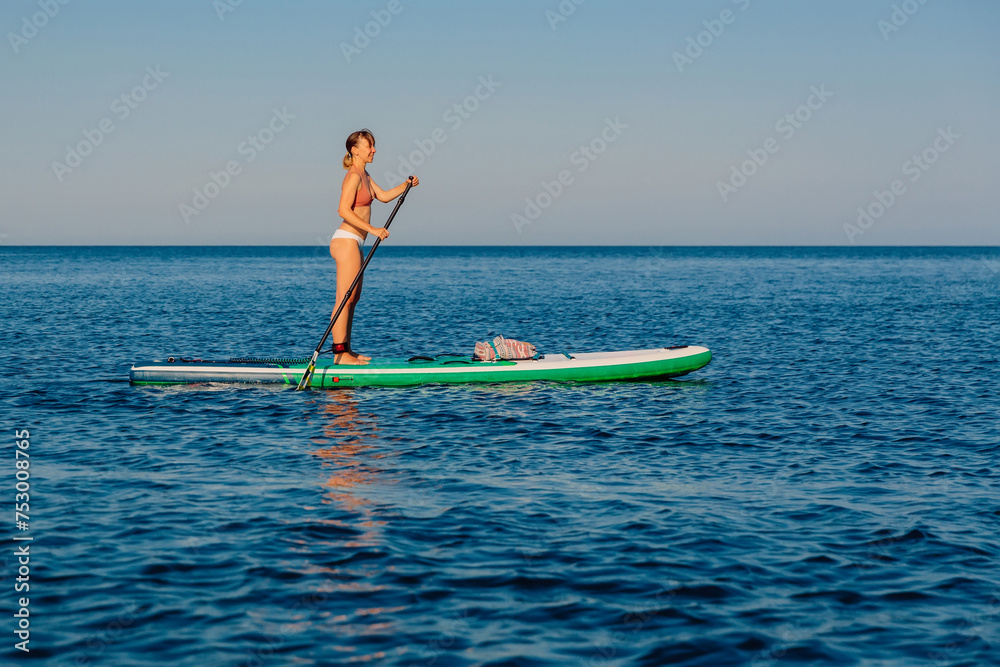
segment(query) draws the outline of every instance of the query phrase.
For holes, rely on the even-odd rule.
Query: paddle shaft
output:
[[[336,310],[327,327],[322,338],[313,353],[310,361],[298,385],[297,391],[307,387],[320,352],[331,332],[339,316],[347,304],[354,290],[383,238],[378,237]],[[383,228],[388,229],[396,214],[413,184],[409,178],[405,187]]]

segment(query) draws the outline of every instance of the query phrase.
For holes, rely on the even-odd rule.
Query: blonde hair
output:
[[[343,167],[345,170],[350,169],[353,164],[353,157],[350,150],[357,145],[362,138],[367,139],[371,146],[375,146],[375,140],[373,135],[370,130],[363,128],[350,134],[346,141],[346,147],[347,151],[343,161]]]

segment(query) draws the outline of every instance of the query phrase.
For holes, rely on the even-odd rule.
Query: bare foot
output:
[[[338,365],[368,365],[368,360],[350,352],[343,352],[334,356],[334,363]]]
[[[363,354],[357,353],[352,350],[351,353],[353,354],[360,359],[364,361],[369,361],[373,358],[371,357]]]

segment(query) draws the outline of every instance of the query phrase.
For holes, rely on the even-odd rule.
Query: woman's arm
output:
[[[403,193],[406,188],[407,182],[405,182],[388,191],[382,190],[372,179],[371,182],[375,196],[380,201],[385,203],[391,201]],[[419,184],[419,179],[415,176],[410,176],[413,179],[412,186],[415,187]]]
[[[346,221],[352,225],[368,233],[375,233],[376,228],[362,218],[354,211],[352,207],[355,201],[358,187],[360,183],[360,176],[357,172],[351,171],[346,175],[342,188],[342,192],[338,210],[338,214]]]

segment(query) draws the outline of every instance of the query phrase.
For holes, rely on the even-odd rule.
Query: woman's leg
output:
[[[353,330],[353,323],[355,308],[360,299],[363,283],[363,276],[359,280],[351,299],[347,306],[348,316],[348,322],[347,326],[348,336],[346,340],[349,350],[359,358],[364,361],[370,361],[370,356],[354,352],[351,346],[351,333]]]
[[[330,252],[336,263],[337,298],[335,308],[340,304],[361,267],[361,253],[357,243],[353,239],[331,239]],[[360,289],[356,288],[349,302],[341,312],[332,329],[332,339],[333,344],[346,343],[348,351],[334,355],[334,362],[338,364],[363,364],[368,363],[350,351],[350,339],[353,311],[360,293]]]

